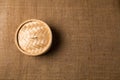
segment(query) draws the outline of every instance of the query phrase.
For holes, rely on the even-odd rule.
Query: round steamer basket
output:
[[[44,53],[49,50],[50,47],[52,42],[52,33],[50,27],[44,22],[40,20],[32,19],[30,20],[28,20],[22,23],[18,28],[15,35],[15,43],[20,51],[25,54],[27,55],[34,56],[40,55]]]

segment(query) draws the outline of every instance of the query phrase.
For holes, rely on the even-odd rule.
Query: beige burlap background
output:
[[[0,56],[0,80],[120,80],[120,0],[0,0]],[[48,53],[44,55],[36,57],[30,57],[23,54],[19,51],[15,45],[14,40],[15,31],[22,22],[32,18],[34,18],[42,20],[48,23],[52,29],[53,32],[54,42],[52,47]]]

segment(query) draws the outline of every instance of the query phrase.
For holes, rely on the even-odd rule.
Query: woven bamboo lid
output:
[[[20,51],[27,55],[35,56],[40,55],[44,53],[50,48],[52,41],[52,34],[51,30],[48,25],[44,22],[40,20],[32,19],[30,20],[28,20],[22,23],[18,28],[15,35],[15,42],[17,46]]]

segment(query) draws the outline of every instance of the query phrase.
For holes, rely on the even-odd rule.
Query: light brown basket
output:
[[[50,47],[52,42],[52,33],[50,27],[44,22],[40,20],[33,19],[29,19],[31,20],[28,20],[22,23],[18,28],[15,34],[15,43],[20,51],[27,55],[35,56],[40,55],[44,53],[49,50]]]

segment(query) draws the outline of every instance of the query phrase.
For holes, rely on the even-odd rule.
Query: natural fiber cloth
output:
[[[0,56],[0,79],[3,80],[120,80],[120,0],[0,0]],[[23,54],[18,50],[14,42],[14,38],[15,32],[21,22],[32,18],[39,19],[45,21],[52,28],[53,34],[54,39],[53,40],[52,48],[44,55],[36,57],[30,57]]]

